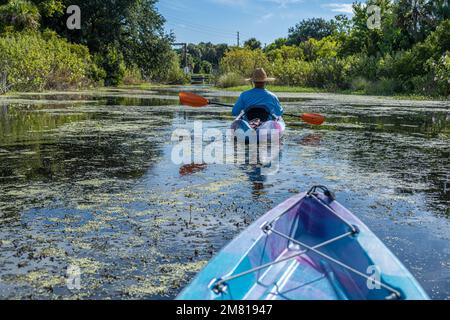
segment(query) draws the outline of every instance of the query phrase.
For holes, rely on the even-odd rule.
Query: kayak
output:
[[[429,300],[427,294],[406,268],[370,229],[353,214],[336,201],[334,195],[325,186],[315,186],[308,192],[294,196],[265,214],[215,256],[185,289],[177,296],[179,300],[384,300]]]
[[[256,138],[258,142],[263,140],[270,141],[275,137],[281,138],[286,129],[286,125],[282,117],[278,117],[270,113],[265,106],[254,106],[243,112],[235,119],[230,128],[234,131],[236,138],[245,138],[247,142],[252,136]]]

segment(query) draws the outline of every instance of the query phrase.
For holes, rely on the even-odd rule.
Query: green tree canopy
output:
[[[40,23],[40,14],[38,8],[32,3],[28,1],[24,0],[11,0],[4,4],[5,5],[0,5],[0,33],[8,31],[38,30]]]
[[[244,47],[247,48],[252,49],[250,50],[262,49],[262,43],[255,38],[251,38],[244,42]]]
[[[160,15],[155,6],[158,0],[32,0],[38,7],[43,17],[41,23],[41,29],[49,28],[55,31],[72,42],[87,45],[91,52],[107,56],[111,51],[111,46],[115,46],[127,65],[137,65],[145,76],[152,77],[157,76],[164,68],[168,67],[168,55],[171,50],[170,45],[174,38],[172,34],[166,34],[164,30],[165,18]],[[81,30],[69,30],[66,25],[68,14],[64,11],[71,5],[78,5],[81,10]]]
[[[331,35],[336,31],[336,23],[332,20],[328,21],[322,18],[310,18],[302,21],[295,26],[289,29],[288,40],[288,44],[293,45],[297,45],[311,38],[318,40]]]

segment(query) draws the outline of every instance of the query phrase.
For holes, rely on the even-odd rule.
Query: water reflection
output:
[[[181,167],[180,168],[179,172],[180,176],[185,176],[190,175],[203,171],[207,168],[207,165],[203,163],[201,164],[197,164],[193,163],[193,164],[184,165]]]

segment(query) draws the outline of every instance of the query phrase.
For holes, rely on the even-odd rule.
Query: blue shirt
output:
[[[265,89],[253,88],[253,89],[246,91],[241,94],[232,111],[233,116],[238,116],[242,110],[246,111],[249,107],[258,106],[266,106],[270,112],[277,116],[281,116],[284,111],[279,100],[277,96],[271,92]]]

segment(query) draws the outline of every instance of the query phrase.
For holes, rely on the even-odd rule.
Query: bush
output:
[[[303,54],[307,61],[313,61],[319,58],[323,58],[327,59],[336,57],[339,50],[339,45],[336,39],[335,40],[331,35],[320,40],[318,40],[311,38],[304,42],[300,43],[300,48],[303,52]]]
[[[164,83],[171,84],[185,84],[190,82],[190,76],[185,74],[183,70],[180,65],[180,57],[174,52],[173,51],[170,55],[170,65],[168,69],[165,73],[160,76],[159,81]]]
[[[126,68],[123,80],[123,83],[127,85],[131,85],[143,83],[143,81],[140,69],[136,66],[132,66]]]
[[[312,71],[309,83],[311,86],[323,88],[332,90],[341,89],[345,89],[349,88],[348,75],[350,67],[349,62],[345,59],[336,59],[320,59],[316,60],[311,63]]]
[[[225,55],[220,64],[220,69],[223,74],[230,73],[234,73],[240,75],[245,78],[250,78],[255,68],[264,68],[269,74],[271,70],[270,64],[266,56],[262,50],[252,50],[239,48],[235,48],[235,49],[228,51]]]
[[[123,55],[119,50],[112,45],[109,45],[106,50],[102,55],[96,55],[96,63],[106,72],[106,76],[104,79],[104,84],[107,86],[116,86],[122,84],[124,76],[125,76],[126,68],[124,60]]]
[[[393,95],[394,93],[402,91],[401,89],[402,85],[398,80],[394,79],[384,78],[379,79],[381,80],[376,81],[370,85],[367,89],[365,93],[373,95]]]
[[[352,55],[347,57],[346,60],[349,66],[348,74],[349,78],[363,77],[367,79],[372,81],[377,79],[378,65],[378,59],[374,57],[363,54]]]
[[[213,70],[213,66],[210,62],[203,60],[205,61],[201,61],[200,66],[200,73],[205,74],[211,74]]]
[[[48,56],[51,60],[50,65],[51,70],[47,78],[46,89],[58,89],[77,88],[86,86],[91,82],[89,78],[93,63],[88,48],[82,45],[75,44],[71,44],[61,38],[54,32],[45,31],[42,35],[43,39],[47,42],[46,51]]]
[[[303,61],[294,59],[290,59],[286,60],[279,59],[274,62],[273,67],[273,73],[277,80],[277,84],[292,86],[303,86],[307,85],[310,81],[312,71],[312,67],[310,63]]]
[[[272,49],[273,50],[268,50],[266,54],[268,58],[271,62],[274,62],[278,60],[289,60],[287,59],[303,60],[304,58],[303,50],[296,46],[288,46],[284,45],[280,48]]]
[[[356,78],[351,80],[351,89],[355,91],[367,92],[372,84],[370,81],[363,77],[356,77]]]
[[[10,0],[6,5],[0,5],[0,33],[7,32],[21,31],[28,30],[37,30],[39,27],[40,14],[38,9],[35,5],[28,1],[20,0]]]
[[[245,85],[246,83],[245,79],[240,75],[239,74],[230,72],[223,75],[218,78],[217,82],[217,86],[222,88],[237,87],[235,86]]]
[[[0,38],[0,70],[7,74],[7,82],[14,90],[25,91],[40,91],[46,89],[55,89],[72,87],[76,88],[91,83],[88,77],[92,67],[92,62],[87,48],[81,45],[75,45],[69,43],[52,32],[47,32],[43,34],[37,33],[18,33]]]
[[[450,94],[450,52],[446,52],[445,54],[440,57],[437,61],[431,59],[427,62],[427,66],[430,72],[429,77],[429,83],[431,84],[428,88],[428,94],[433,95],[441,95],[447,98]]]

